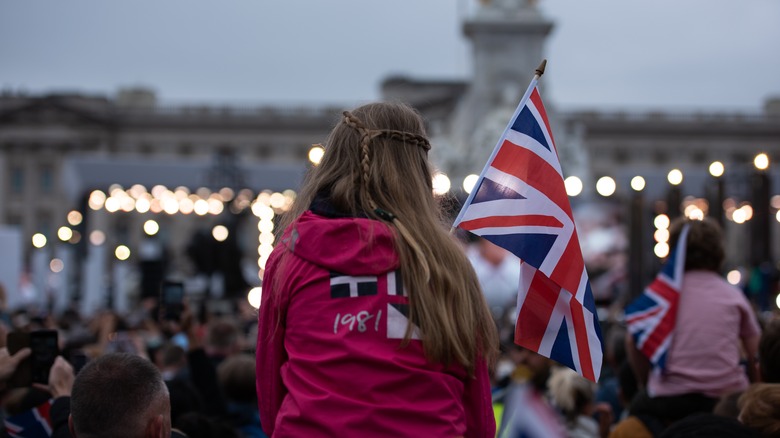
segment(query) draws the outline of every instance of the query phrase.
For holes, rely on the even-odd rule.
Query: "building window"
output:
[[[270,158],[272,154],[272,147],[266,144],[260,144],[256,150],[257,157],[261,159],[265,159]]]
[[[179,146],[179,155],[185,157],[189,157],[193,155],[194,149],[192,143],[188,142],[182,142]]]
[[[141,143],[138,149],[141,155],[145,156],[149,156],[153,155],[155,149],[152,144],[148,143]]]
[[[24,169],[20,167],[12,167],[10,174],[10,185],[12,193],[17,194],[21,194],[24,190],[24,180],[25,178]]]
[[[37,222],[38,226],[36,231],[44,234],[47,238],[51,238],[53,234],[52,233],[52,228],[51,222],[52,224],[51,218],[49,213],[39,212],[38,216],[38,220]]]
[[[40,188],[41,192],[47,194],[52,192],[53,186],[53,171],[52,167],[47,165],[41,168],[40,179]]]

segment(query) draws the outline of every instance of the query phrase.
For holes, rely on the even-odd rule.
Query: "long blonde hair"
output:
[[[492,362],[497,350],[497,336],[494,324],[474,271],[457,242],[447,233],[438,203],[432,193],[432,168],[428,160],[429,141],[426,136],[422,119],[414,109],[401,103],[375,103],[362,106],[345,114],[329,134],[321,163],[310,171],[293,206],[284,219],[280,231],[306,211],[316,196],[324,194],[335,209],[351,216],[363,216],[391,223],[396,231],[395,245],[399,256],[403,281],[410,300],[410,319],[419,329],[424,349],[429,360],[445,364],[459,363],[472,373],[478,356]],[[413,328],[409,325],[402,346],[409,344]]]

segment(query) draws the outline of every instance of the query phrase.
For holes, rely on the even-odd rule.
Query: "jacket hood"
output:
[[[307,210],[284,233],[281,243],[295,255],[326,269],[351,276],[368,275],[379,275],[398,268],[399,262],[394,245],[395,236],[391,227],[383,222],[366,218],[334,218],[321,216]]]

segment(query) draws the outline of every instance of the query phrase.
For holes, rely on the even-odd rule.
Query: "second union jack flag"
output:
[[[644,291],[641,295],[627,306],[625,310],[625,318],[628,330],[634,340],[635,345],[650,361],[660,371],[664,370],[667,355],[672,339],[672,335],[675,324],[680,292],[681,292],[686,256],[687,237],[689,230],[689,225],[685,225],[681,231],[677,244],[666,263],[654,280]]]
[[[566,365],[592,381],[598,381],[602,362],[602,342],[595,304],[588,279],[549,121],[534,79],[525,94],[453,225],[481,236],[518,256],[522,261],[515,343]]]

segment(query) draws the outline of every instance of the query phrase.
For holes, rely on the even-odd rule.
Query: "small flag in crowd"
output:
[[[583,259],[557,153],[547,115],[537,88],[535,76],[453,225],[481,236],[518,256],[522,261],[515,343],[566,365],[592,381],[598,381],[602,362],[602,340],[593,297]]]
[[[651,284],[645,289],[641,295],[627,306],[625,310],[625,317],[628,330],[632,337],[637,348],[648,358],[655,368],[663,372],[668,351],[671,344],[673,331],[675,324],[685,265],[687,240],[690,225],[685,225],[681,231],[677,244],[667,262]]]
[[[6,432],[9,437],[40,438],[47,438],[51,436],[52,432],[50,414],[50,410],[53,400],[49,400],[39,405],[28,410],[8,417],[4,420]]]
[[[562,438],[567,436],[560,419],[555,411],[547,402],[542,395],[528,385],[522,385],[509,394],[505,414],[507,418],[502,420],[502,429],[499,436],[503,438]]]

